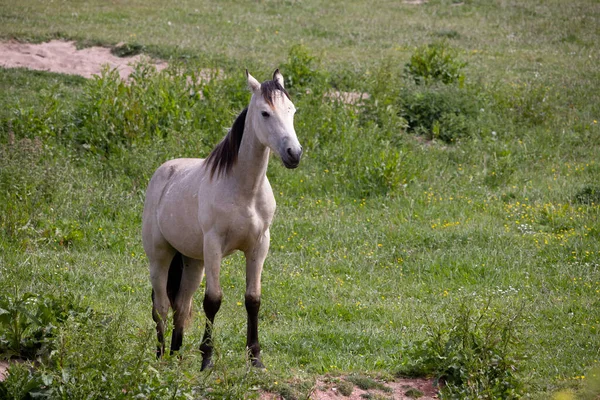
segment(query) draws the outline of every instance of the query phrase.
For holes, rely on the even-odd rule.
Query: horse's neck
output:
[[[251,121],[247,121],[241,143],[236,164],[233,168],[232,177],[236,180],[237,186],[242,192],[253,196],[257,191],[261,189],[265,179],[269,158],[269,148],[260,143],[252,129]]]

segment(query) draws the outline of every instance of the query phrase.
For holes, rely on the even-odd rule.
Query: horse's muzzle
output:
[[[290,147],[285,152],[282,156],[282,161],[285,167],[289,169],[293,169],[298,167],[302,154],[302,147],[297,148],[299,149],[294,149]]]

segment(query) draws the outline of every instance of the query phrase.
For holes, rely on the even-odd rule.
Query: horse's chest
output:
[[[252,207],[244,207],[222,214],[220,220],[217,224],[221,225],[221,235],[223,239],[223,243],[227,253],[236,250],[246,250],[252,247],[258,241],[260,241],[269,227],[272,219],[272,213]]]

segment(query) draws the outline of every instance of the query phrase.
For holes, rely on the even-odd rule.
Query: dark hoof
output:
[[[210,358],[203,358],[201,369],[201,371],[206,371],[204,370],[212,369],[214,366],[214,364]]]
[[[259,358],[253,358],[252,360],[251,358],[251,363],[254,368],[260,369],[264,369],[266,368],[265,366]]]

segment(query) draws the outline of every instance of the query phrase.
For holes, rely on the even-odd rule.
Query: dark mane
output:
[[[210,168],[210,174],[211,180],[216,171],[218,177],[222,173],[227,174],[236,162],[244,130],[246,117],[248,109],[246,107],[238,116],[225,138],[215,147],[205,161],[207,168]]]
[[[275,95],[277,91],[281,91],[289,100],[290,98],[288,92],[278,82],[274,80],[269,80],[271,81],[266,81],[261,84],[261,93],[264,99],[270,106],[274,106],[273,100],[274,102]]]

